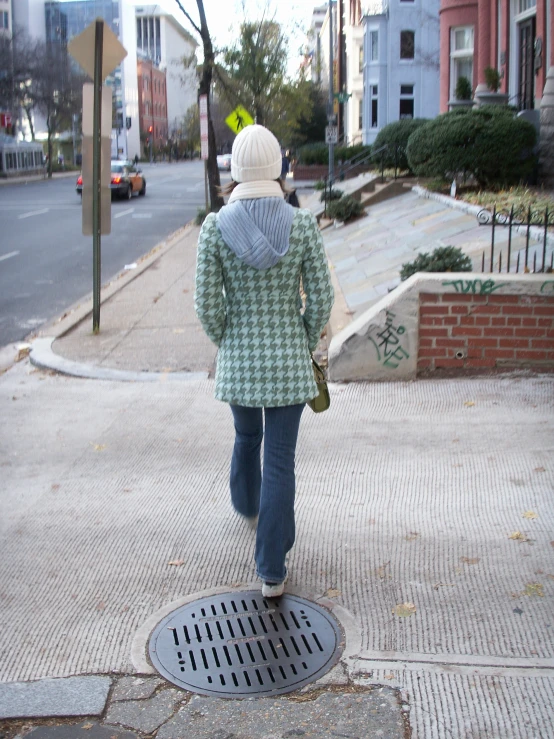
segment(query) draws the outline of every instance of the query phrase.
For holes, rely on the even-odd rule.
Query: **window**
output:
[[[403,30],[400,34],[400,59],[407,60],[414,59],[415,47],[415,32],[410,30]]]
[[[378,45],[378,31],[376,30],[374,31],[370,31],[370,53],[369,57],[372,62],[378,61],[379,50]]]
[[[414,118],[414,85],[400,85],[400,91],[399,114],[399,119]]]
[[[538,1],[534,0],[519,0],[519,13],[522,13],[526,11],[536,7]]]
[[[2,11],[0,14],[0,27],[6,29],[10,28],[9,27],[9,13],[6,11]]]
[[[378,127],[378,85],[371,85],[371,127],[374,128]]]
[[[358,126],[359,130],[362,130],[363,126],[363,100],[359,100],[358,102],[359,106],[359,119]]]
[[[450,74],[450,99],[454,99],[456,86],[460,77],[466,77],[473,89],[473,64],[474,42],[474,29],[472,26],[451,28]]]
[[[363,71],[363,46],[360,46],[359,49],[359,73],[362,73]]]

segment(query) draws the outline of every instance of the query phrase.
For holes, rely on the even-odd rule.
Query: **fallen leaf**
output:
[[[390,680],[394,679],[394,674],[392,673],[388,673],[384,675],[384,677],[385,679]]]
[[[59,490],[61,486],[59,485],[61,484],[54,483],[51,485],[51,489],[54,490]]]
[[[480,562],[480,558],[470,558],[464,556],[460,558],[461,560],[464,564],[473,565],[477,564]]]
[[[390,564],[390,562],[388,562],[383,565],[382,565],[375,570],[375,574],[381,579],[385,579],[387,576],[386,569]],[[390,579],[391,575],[388,575],[389,579]]]
[[[544,589],[542,584],[538,583],[528,583],[522,593],[523,596],[532,597],[544,597]]]
[[[410,541],[416,540],[419,536],[419,532],[415,532],[411,531],[413,532],[409,532],[409,534],[405,536],[405,540]]]
[[[184,560],[180,559],[175,559],[177,560],[170,561],[169,560],[168,565],[178,567],[184,565]]]
[[[341,591],[337,589],[331,588],[329,588],[325,593],[326,597],[333,598],[338,597],[341,595]]]
[[[544,467],[542,466],[538,466],[540,467],[534,468],[535,473],[536,472],[544,472],[546,471]]]
[[[104,444],[95,444],[91,442],[91,444],[94,450],[100,452],[100,451],[104,451],[106,449],[106,445]]]
[[[432,586],[436,590],[440,589],[438,588],[440,587],[454,587],[454,584],[452,584],[439,582]]]
[[[518,607],[513,609],[513,612],[519,615],[522,615],[524,611]]]
[[[105,609],[105,603],[102,601],[97,604],[96,609],[101,611]]]
[[[551,541],[550,543],[551,547],[553,547],[554,549],[554,541]]]
[[[182,334],[184,333],[184,329],[180,328],[177,328],[173,330],[174,335],[175,334]]]
[[[532,511],[527,511],[523,513],[522,516],[523,517],[527,519],[534,519],[538,518],[538,514]]]
[[[93,728],[94,726],[94,724],[89,722],[90,723],[86,723],[81,726],[81,729],[85,730],[89,730]]]
[[[475,402],[473,401],[465,401],[464,404],[467,407],[471,407],[475,406]]]
[[[510,534],[508,538],[512,540],[515,540],[524,541],[524,542],[528,541],[527,537],[521,532],[519,531],[515,531]]]
[[[400,617],[408,617],[416,613],[416,607],[413,603],[407,602],[400,604],[396,605],[392,610],[393,614]]]

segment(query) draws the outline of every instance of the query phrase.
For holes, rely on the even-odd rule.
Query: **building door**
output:
[[[518,28],[519,32],[519,83],[518,106],[520,110],[534,109],[534,53],[535,31],[535,18],[533,17],[519,24]]]

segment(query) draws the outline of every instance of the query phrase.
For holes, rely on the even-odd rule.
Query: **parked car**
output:
[[[140,169],[135,166],[134,162],[130,161],[115,160],[111,162],[111,180],[110,187],[113,200],[116,197],[130,199],[135,192],[139,195],[145,195],[146,191],[146,180]],[[83,181],[81,173],[76,181],[76,190],[78,194],[82,196]]]
[[[231,170],[231,154],[222,154],[217,156],[217,165],[220,170],[229,171]]]

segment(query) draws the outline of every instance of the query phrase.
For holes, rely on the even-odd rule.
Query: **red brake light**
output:
[[[77,181],[77,185],[82,186],[83,183],[82,176],[79,176]]]
[[[121,180],[121,177],[119,176],[112,176],[111,181],[112,184],[120,184]]]

